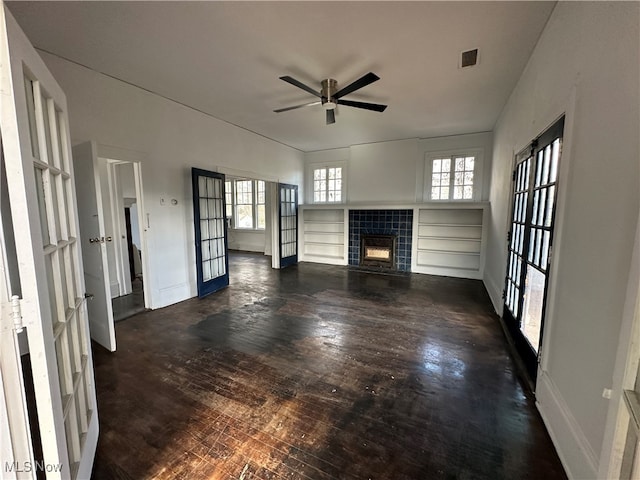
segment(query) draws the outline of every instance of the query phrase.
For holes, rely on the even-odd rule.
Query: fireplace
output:
[[[389,234],[361,234],[360,257],[360,266],[376,267],[394,270],[396,269],[396,243],[397,235]]]

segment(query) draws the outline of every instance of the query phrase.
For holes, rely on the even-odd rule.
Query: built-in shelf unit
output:
[[[339,265],[347,265],[349,261],[349,210],[380,209],[413,209],[413,222],[411,238],[411,272],[467,278],[481,279],[483,274],[486,238],[486,213],[488,204],[484,202],[464,203],[455,203],[432,203],[393,205],[365,205],[361,204],[333,205],[300,205],[300,231],[301,261],[305,261]]]
[[[347,254],[346,219],[344,208],[336,208],[306,209],[302,208],[300,221],[302,225],[301,231],[302,237],[301,245],[303,253],[301,260],[321,263],[336,264],[342,265],[347,263]]]
[[[481,278],[484,261],[484,226],[485,206],[480,204],[454,206],[448,205],[440,207],[419,207],[414,222],[414,263],[411,270],[417,273],[425,273],[470,278]]]

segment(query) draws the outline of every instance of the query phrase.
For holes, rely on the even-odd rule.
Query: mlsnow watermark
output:
[[[35,472],[54,473],[62,472],[63,464],[59,464],[47,463],[43,461],[35,460],[37,461],[11,462],[4,462],[4,471],[8,473],[31,473]]]

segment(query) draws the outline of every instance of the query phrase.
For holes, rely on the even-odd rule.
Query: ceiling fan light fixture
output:
[[[327,125],[335,123],[335,111],[338,104],[378,112],[382,112],[386,109],[386,105],[377,104],[366,102],[354,101],[341,98],[380,79],[373,72],[369,72],[355,81],[344,87],[339,90],[337,90],[337,80],[328,78],[321,81],[321,90],[319,92],[297,80],[289,76],[282,76],[280,79],[320,98],[320,100],[310,103],[277,109],[273,111],[278,113],[313,105],[321,104],[326,113],[326,121]]]
[[[325,110],[333,110],[336,108],[337,104],[334,99],[330,100],[328,100],[324,101],[322,105]]]

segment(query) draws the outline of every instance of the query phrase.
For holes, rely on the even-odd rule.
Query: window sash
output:
[[[441,201],[474,201],[477,187],[476,181],[476,168],[478,164],[477,155],[468,155],[449,155],[436,158],[430,160],[431,166],[431,183],[430,200]]]
[[[337,203],[342,202],[343,182],[343,167],[322,167],[313,170],[313,199],[314,203]]]
[[[227,218],[232,218],[231,223],[235,229],[252,230],[264,230],[266,227],[266,181],[260,180],[234,179],[226,183],[227,193]]]

